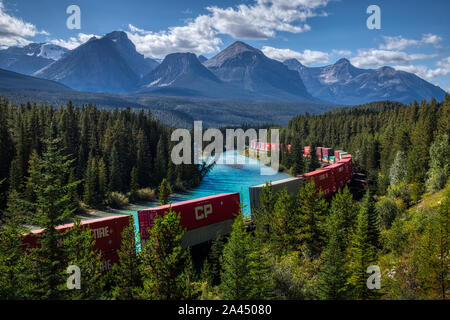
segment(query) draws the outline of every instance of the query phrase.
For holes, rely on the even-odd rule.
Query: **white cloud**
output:
[[[403,50],[408,47],[413,46],[420,46],[428,44],[439,48],[440,42],[443,40],[440,36],[432,34],[424,34],[420,40],[410,39],[403,38],[402,36],[393,36],[395,37],[387,36],[382,36],[385,42],[379,46],[380,49],[387,50]]]
[[[435,46],[436,47],[440,47],[440,43],[443,39],[439,36],[431,34],[425,34],[422,39],[422,42],[426,44],[431,44]]]
[[[180,52],[191,52],[197,54],[213,53],[219,50],[219,46],[223,41],[217,37],[211,26],[209,17],[205,16],[199,16],[194,21],[190,22],[185,26],[169,28],[168,31],[155,32],[142,30],[132,25],[128,25],[130,30],[127,34],[131,41],[135,44],[137,51],[148,57],[163,58],[169,53]]]
[[[269,46],[265,46],[261,49],[263,53],[270,58],[277,60],[282,61],[293,58],[299,60],[303,64],[307,66],[312,65],[318,63],[329,63],[329,54],[325,52],[308,50],[304,50],[303,52],[299,52],[289,49],[282,49],[274,48]]]
[[[360,49],[355,57],[351,58],[351,63],[358,67],[363,68],[376,68],[389,65],[407,65],[411,62],[415,60],[422,60],[437,57],[433,54],[429,55],[425,54],[409,54],[405,52],[401,51],[386,50],[370,49]]]
[[[33,24],[26,22],[19,18],[13,16],[5,12],[5,8],[2,1],[0,1],[0,48],[4,49],[11,46],[23,46],[28,44],[32,41],[27,40],[39,34],[50,35],[45,31],[39,31]]]
[[[100,37],[93,34],[89,34],[79,33],[77,37],[70,37],[68,40],[58,39],[51,40],[50,42],[56,45],[72,50],[79,46],[83,44],[93,37]]]
[[[344,57],[350,57],[352,55],[352,51],[350,50],[339,50],[333,49],[332,52],[332,54]]]
[[[222,42],[218,35],[225,34],[237,39],[265,39],[273,37],[279,32],[301,33],[311,30],[310,26],[306,23],[307,19],[316,16],[326,16],[326,12],[319,12],[318,9],[327,5],[330,0],[256,0],[251,4],[242,4],[235,7],[220,8],[216,6],[207,7],[208,14],[201,15],[190,21],[184,26],[171,27],[166,31],[155,32],[142,30],[132,25],[129,26],[128,36],[135,43],[137,50],[147,56],[162,58],[169,53],[187,51],[199,54],[206,54],[218,51]]]
[[[434,80],[437,76],[446,76],[450,74],[450,57],[441,60],[436,63],[436,68],[432,69],[422,65],[395,66],[396,69],[404,71],[413,73],[420,77],[430,81]]]

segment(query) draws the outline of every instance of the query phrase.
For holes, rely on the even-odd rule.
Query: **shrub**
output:
[[[401,205],[394,199],[386,197],[383,197],[376,203],[375,208],[380,218],[381,229],[390,229],[392,224],[396,218],[402,212]]]
[[[117,192],[113,192],[109,195],[108,200],[108,202],[111,208],[121,209],[127,207],[129,204],[129,200],[124,194]]]
[[[405,204],[409,204],[411,199],[410,190],[408,184],[407,184],[403,182],[395,185],[391,185],[388,189],[388,197],[394,198],[398,198],[402,199]]]
[[[136,192],[135,196],[137,200],[142,201],[155,201],[156,199],[156,197],[155,190],[154,190],[150,188],[143,188],[145,189],[140,189],[137,191]]]

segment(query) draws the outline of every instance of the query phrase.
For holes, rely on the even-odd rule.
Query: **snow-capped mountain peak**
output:
[[[37,55],[37,56],[49,59],[56,61],[60,59],[65,53],[69,51],[68,49],[61,47],[57,45],[47,43],[43,43],[40,48],[40,52]]]

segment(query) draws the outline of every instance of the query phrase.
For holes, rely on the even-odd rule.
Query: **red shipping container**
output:
[[[341,150],[337,150],[333,152],[335,153],[334,154],[336,161],[339,160],[339,153],[344,152],[346,151]]]
[[[337,163],[326,168],[333,171],[334,180],[335,182],[336,188],[340,188],[344,186],[347,182],[347,178],[348,174],[344,163]]]
[[[97,219],[81,221],[81,226],[90,228],[95,243],[94,248],[104,252],[120,249],[122,238],[121,234],[126,227],[130,225],[130,216],[126,215],[127,216],[115,216]],[[43,232],[43,228],[32,232],[24,236],[23,242],[25,249],[41,247],[38,241],[39,234]],[[73,222],[69,224],[61,225],[56,228],[61,234],[73,227]],[[63,245],[62,239],[60,245]]]
[[[149,235],[148,230],[152,227],[157,216],[163,216],[171,207],[173,211],[180,214],[180,223],[187,231],[216,223],[234,218],[239,213],[240,207],[240,198],[239,193],[231,193],[229,194],[223,194],[186,201],[176,203],[142,210],[138,211],[139,227],[143,239],[148,239]]]
[[[336,187],[332,170],[325,168],[326,169],[321,169],[311,172],[307,173],[303,175],[306,179],[308,182],[312,179],[314,182],[317,189],[321,189],[324,195],[326,196],[331,195],[334,191]]]
[[[345,167],[346,171],[346,175],[347,183],[349,183],[351,182],[352,172],[352,160],[351,158],[347,158],[339,161],[339,163],[343,163]]]

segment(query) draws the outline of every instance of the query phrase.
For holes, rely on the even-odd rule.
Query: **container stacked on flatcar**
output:
[[[316,155],[319,161],[323,160],[322,159],[323,154],[322,153],[322,147],[316,147]]]
[[[331,171],[328,167],[311,172],[307,173],[303,175],[307,182],[314,181],[315,185],[317,189],[321,189],[323,193],[326,197],[336,192],[336,185],[332,169]]]
[[[334,155],[334,153],[333,149],[329,148],[322,148],[322,161],[328,163],[330,162],[330,157]]]
[[[342,188],[346,183],[347,185],[347,176],[348,172],[346,168],[344,163],[340,162],[335,164],[334,164],[327,167],[327,169],[331,170],[333,174],[334,181],[337,189]]]
[[[125,228],[130,225],[131,216],[127,215],[123,216],[115,216],[89,220],[85,220],[80,223],[83,228],[89,228],[93,238],[95,241],[94,248],[102,253],[102,271],[105,272],[111,269],[112,265],[119,262],[119,258],[117,252],[120,249],[122,241],[122,233]],[[40,247],[39,236],[45,230],[39,229],[25,235],[22,242],[26,250]],[[60,233],[64,233],[75,225],[71,223],[69,224],[61,225],[56,228]],[[62,246],[64,245],[63,241],[58,245]]]
[[[149,232],[158,216],[164,216],[170,209],[180,215],[180,224],[186,231],[182,239],[181,244],[183,247],[192,246],[215,239],[220,235],[225,235],[231,232],[232,224],[235,217],[240,211],[240,198],[239,193],[232,193],[228,194],[221,194],[157,207],[140,210],[138,212],[139,228],[143,242],[149,238]]]
[[[291,151],[291,145],[286,146],[282,144],[273,143],[261,142],[257,140],[251,140],[249,145],[249,149],[253,151],[267,152],[272,151],[279,151],[287,149],[287,151]]]

